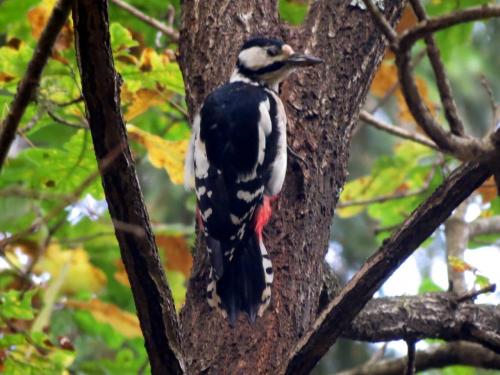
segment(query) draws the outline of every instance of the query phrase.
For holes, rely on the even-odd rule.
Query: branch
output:
[[[409,50],[400,48],[396,55],[396,64],[398,67],[398,73],[402,91],[409,108],[413,116],[418,124],[443,152],[449,153],[461,160],[476,160],[480,158],[484,158],[484,154],[488,151],[480,141],[474,138],[458,136],[443,129],[440,125],[434,118],[421,96],[415,81],[412,75],[413,68],[411,62],[411,58]]]
[[[427,20],[420,22],[413,27],[405,31],[400,37],[399,46],[408,50],[417,40],[421,39],[430,34],[459,24],[474,21],[496,17],[500,17],[500,5],[487,4],[482,6],[474,7],[454,12]]]
[[[477,163],[468,163],[455,170],[427,200],[417,208],[390,238],[386,240],[380,249],[371,257],[367,261],[342,290],[338,296],[323,310],[309,332],[305,334],[291,354],[291,358],[286,371],[287,374],[307,374],[334,343],[341,333],[365,305],[372,295],[397,268],[451,213],[454,209],[488,178],[491,173],[489,168]]]
[[[452,133],[456,135],[464,135],[465,133],[463,122],[459,116],[456,104],[453,97],[452,90],[441,59],[439,49],[432,35],[428,35],[424,37],[427,48],[427,53],[436,78],[437,85],[441,100],[443,104],[445,116],[450,126]],[[428,19],[424,8],[419,0],[410,0],[413,9],[420,22]]]
[[[465,216],[468,205],[467,201],[465,201],[461,204],[460,204],[450,217],[446,220],[445,224],[446,254],[449,286],[449,290],[457,294],[463,294],[467,292],[467,288],[464,271],[462,272],[455,270],[450,261],[453,258],[463,260],[465,251],[469,241],[468,225],[465,220]]]
[[[342,333],[342,337],[354,340],[372,342],[401,340],[412,341],[428,338],[440,339],[448,341],[464,340],[480,344],[500,354],[500,333],[497,329],[500,325],[500,306],[481,304],[477,305],[469,302],[471,298],[457,297],[454,293],[444,292],[440,293],[431,293],[415,296],[387,297],[370,300],[348,328]],[[486,291],[492,291],[491,287]]]
[[[101,160],[118,148],[119,153],[108,170],[101,170],[102,181],[111,217],[114,223],[116,236],[120,247],[122,257],[130,282],[153,374],[184,374],[184,368],[180,345],[180,332],[171,293],[167,283],[159,257],[128,144],[126,132],[120,109],[119,77],[114,68],[108,26],[107,2],[103,0],[79,0],[74,3],[73,14],[78,62],[81,76],[83,94],[87,111],[87,118],[92,136],[97,160]],[[132,226],[143,228],[143,235],[123,229],[123,224],[128,228]],[[116,222],[123,223],[117,226]]]
[[[4,163],[11,145],[15,138],[18,126],[27,107],[33,97],[34,93],[40,82],[41,74],[50,55],[54,44],[60,31],[67,20],[72,2],[72,0],[60,0],[55,6],[49,19],[41,35],[32,58],[29,63],[25,74],[19,85],[17,92],[10,107],[9,113],[2,123],[0,133],[0,171]]]
[[[379,129],[402,138],[407,139],[439,151],[440,149],[436,145],[436,144],[429,139],[417,133],[412,133],[400,127],[394,126],[380,120],[366,111],[362,110],[359,117],[361,120]]]
[[[463,365],[487,369],[500,369],[500,355],[497,354],[476,344],[461,342],[455,342],[442,345],[437,348],[424,351],[418,351],[415,358],[416,370],[418,372],[436,368],[441,368],[453,365]],[[350,370],[337,373],[336,375],[398,375],[404,372],[406,364],[406,358],[397,358],[399,359],[384,360],[374,363],[372,363],[368,366],[364,365]]]
[[[500,6],[485,6],[463,10],[432,19],[423,21],[405,32],[399,37],[395,35],[395,31],[389,24],[382,13],[374,6],[371,0],[363,0],[381,30],[390,41],[390,45],[396,55],[396,64],[398,68],[399,79],[404,97],[413,116],[419,125],[441,150],[452,154],[459,159],[465,161],[469,160],[486,161],[491,161],[498,157],[495,152],[494,142],[483,141],[470,137],[453,134],[460,133],[459,124],[451,122],[452,133],[445,131],[433,117],[420,95],[416,84],[412,76],[413,67],[411,62],[410,49],[417,40],[425,37],[431,33],[451,26],[460,23],[489,17],[500,16]],[[438,75],[440,72],[435,53],[433,59],[433,68],[438,68]],[[447,90],[443,85],[442,89]]]
[[[167,25],[152,17],[145,14],[138,9],[133,6],[122,0],[109,0],[114,4],[136,17],[140,20],[153,27],[165,35],[171,38],[173,42],[177,42],[179,38],[179,32],[173,28]]]
[[[479,235],[488,234],[500,234],[500,216],[496,216],[488,218],[481,218],[477,219],[469,224],[469,234],[471,238]]]

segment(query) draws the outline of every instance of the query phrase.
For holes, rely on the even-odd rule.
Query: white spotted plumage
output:
[[[208,95],[193,122],[192,135],[185,166],[185,186],[195,188],[198,206],[197,213],[205,238],[211,268],[206,292],[209,306],[220,309],[233,325],[239,311],[245,311],[252,321],[269,307],[271,300],[271,288],[274,278],[271,260],[263,241],[262,231],[270,215],[269,197],[279,194],[285,180],[287,161],[286,129],[287,121],[284,107],[277,93],[279,83],[296,68],[319,62],[317,58],[295,53],[291,47],[278,40],[255,38],[246,42],[239,52],[237,66],[231,77],[230,82],[218,88]]]

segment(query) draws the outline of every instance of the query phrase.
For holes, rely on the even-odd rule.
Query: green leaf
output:
[[[287,22],[294,25],[298,25],[302,23],[307,15],[308,7],[308,1],[286,0],[279,0],[279,14],[282,19]]]
[[[433,292],[439,292],[444,290],[439,286],[433,282],[433,280],[429,277],[425,277],[422,281],[419,288],[418,293],[421,294]]]
[[[0,347],[1,349],[5,349],[10,347],[14,345],[21,345],[26,343],[26,340],[23,334],[7,334],[0,338]]]
[[[477,273],[475,276],[475,280],[474,282],[479,288],[483,288],[487,287],[491,285],[491,282],[489,278],[483,275]]]
[[[3,170],[0,182],[0,189],[10,185],[16,185],[42,192],[48,192],[56,194],[71,194],[81,185],[86,178],[96,171],[96,163],[90,135],[82,130],[77,132],[63,145],[62,149],[54,148],[29,148],[24,150],[15,158],[9,161],[8,166]],[[97,199],[101,199],[103,195],[102,186],[98,177],[91,184],[83,193],[90,193]]]
[[[450,366],[445,368],[444,367],[442,374],[445,375],[474,375],[476,374],[476,370],[472,367],[464,366]]]
[[[1,316],[8,319],[29,320],[34,319],[34,311],[31,303],[33,296],[36,292],[36,290],[30,290],[24,293],[24,296],[19,290],[9,290],[0,294],[0,312]]]
[[[122,50],[137,46],[139,43],[133,39],[131,32],[124,27],[120,23],[113,22],[110,26],[110,32],[112,48],[114,53],[116,53]]]
[[[5,363],[5,369],[4,373],[10,375],[63,375],[66,369],[71,363],[74,357],[73,353],[64,350],[53,348],[48,355],[43,356],[32,350],[28,358],[25,353],[18,350],[14,352],[10,352]]]
[[[24,73],[33,53],[33,49],[25,44],[22,44],[19,49],[15,49],[8,47],[0,47],[0,72],[9,75],[15,79],[4,84],[0,80],[0,87],[10,87],[15,90],[18,80],[23,77]]]
[[[27,21],[26,14],[30,8],[39,3],[40,0],[5,0],[0,2],[0,25],[2,25],[2,33],[6,32],[9,37],[15,36],[15,37],[23,39],[30,36],[30,28]]]

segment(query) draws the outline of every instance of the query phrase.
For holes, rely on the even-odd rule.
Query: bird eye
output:
[[[272,57],[274,57],[280,54],[280,52],[281,52],[279,48],[275,46],[274,46],[267,48],[267,54]]]

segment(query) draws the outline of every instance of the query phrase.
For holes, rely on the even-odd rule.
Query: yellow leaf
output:
[[[39,38],[49,18],[55,3],[53,0],[44,0],[40,5],[29,10],[27,15],[33,37],[37,39]],[[72,23],[68,20],[63,27],[57,37],[54,47],[56,51],[67,49],[71,47],[73,40],[73,30]]]
[[[124,116],[126,121],[129,121],[133,119],[146,111],[151,107],[162,104],[165,102],[160,93],[155,90],[147,89],[139,89],[138,91],[132,94],[129,93],[123,97],[131,100],[131,105],[127,109],[127,111]]]
[[[44,6],[38,6],[29,10],[27,15],[33,37],[39,38],[48,20],[50,14],[50,10]]]
[[[187,279],[190,275],[192,264],[192,256],[185,238],[182,236],[156,235],[156,240],[158,247],[164,251],[165,257],[165,268],[172,271],[180,271]]]
[[[457,257],[453,256],[449,256],[448,258],[448,262],[451,267],[455,272],[462,273],[466,271],[476,271],[475,267],[472,266],[463,260]]]
[[[116,281],[117,281],[123,285],[130,287],[130,282],[128,278],[128,276],[125,270],[124,265],[121,259],[120,259],[115,262],[115,263],[117,271],[114,273],[114,277]]]
[[[431,100],[428,94],[428,90],[426,81],[420,77],[415,78],[417,89],[425,104],[429,109],[432,115],[434,116],[436,112],[435,104]],[[399,116],[402,121],[407,122],[415,122],[413,116],[410,111],[408,107],[404,97],[400,89],[396,90],[396,95],[399,107]]]
[[[369,176],[364,176],[349,182],[345,185],[340,198],[341,203],[365,198],[365,192],[370,189],[366,189],[373,183],[373,179]],[[364,211],[366,207],[362,205],[354,205],[335,209],[336,213],[339,217],[344,218],[348,218],[356,215]]]
[[[142,130],[130,124],[127,127],[128,132],[132,139],[143,145],[148,150],[148,157],[152,165],[157,168],[164,168],[174,184],[179,184],[183,183],[184,175],[184,161],[188,146],[189,140],[170,141]]]
[[[384,59],[382,63],[376,73],[371,85],[370,90],[371,94],[377,97],[384,97],[396,84],[398,80],[397,69],[393,61],[392,60]]]
[[[160,55],[153,49],[147,46],[142,52],[140,59],[140,71],[150,71],[157,67],[164,65],[170,62],[170,59],[166,53]]]
[[[61,293],[71,295],[80,292],[88,292],[97,293],[103,288],[107,281],[106,276],[103,271],[93,265],[90,261],[87,252],[82,248],[78,248],[63,250],[59,244],[51,244],[48,248],[43,256],[37,263],[34,270],[36,274],[40,274],[44,272],[50,273],[53,278],[57,278],[64,265],[68,263],[68,274],[65,280],[64,284],[61,288]]]
[[[129,338],[141,337],[142,334],[137,316],[133,314],[123,310],[116,306],[116,305],[104,302],[98,299],[94,299],[90,301],[83,301],[69,300],[66,302],[66,306],[78,309],[89,311],[98,322],[110,324],[116,331]]]

